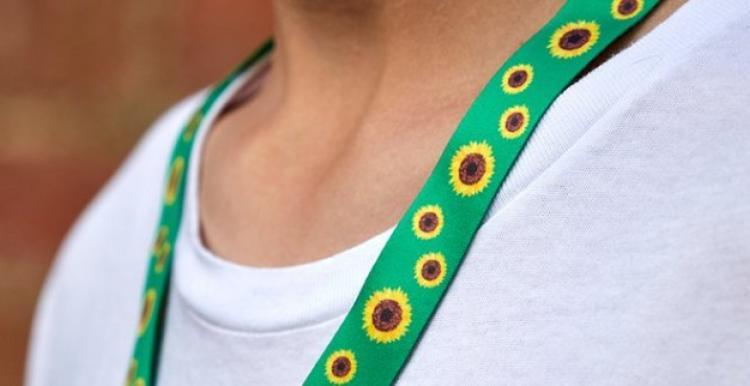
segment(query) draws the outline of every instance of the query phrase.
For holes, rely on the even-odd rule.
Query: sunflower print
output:
[[[486,141],[478,142],[473,141],[468,144],[461,146],[456,152],[452,158],[450,169],[450,182],[455,193],[460,196],[472,196],[478,194],[487,187],[494,172],[495,161],[491,147]]]
[[[171,245],[167,239],[169,231],[169,227],[162,225],[159,229],[157,239],[154,244],[154,249],[153,253],[156,259],[155,268],[154,266],[155,272],[160,273],[163,271],[165,264],[171,250]]]
[[[325,371],[328,381],[333,384],[345,384],[351,381],[357,373],[357,363],[356,358],[353,352],[349,350],[339,350],[332,353],[328,358],[325,365]]]
[[[181,156],[179,156],[174,159],[171,166],[165,196],[165,202],[167,206],[172,205],[175,201],[177,194],[178,189],[181,182],[184,169],[185,159]]]
[[[419,285],[426,288],[432,288],[441,284],[447,273],[447,267],[445,258],[443,254],[438,252],[423,254],[417,261],[415,265],[415,277]]]
[[[135,380],[138,366],[137,360],[133,359],[132,358],[128,371],[125,385],[128,386],[132,386]]]
[[[147,292],[143,303],[141,315],[139,325],[139,336],[142,336],[146,331],[152,317],[155,305],[157,294],[155,288],[150,288]]]
[[[415,213],[412,219],[412,229],[417,238],[425,240],[437,237],[440,233],[444,224],[444,216],[441,207],[437,205],[426,205],[419,208]]]
[[[407,331],[412,319],[412,310],[408,300],[407,294],[400,288],[392,289],[388,287],[373,293],[365,304],[363,315],[363,327],[370,339],[378,343],[385,344],[399,340]]]
[[[548,47],[552,56],[558,58],[567,59],[579,56],[590,50],[596,43],[600,36],[600,29],[598,23],[591,21],[577,21],[568,23],[557,29],[553,34],[550,39]]]
[[[588,61],[654,8],[658,2],[642,0],[603,0],[595,7],[584,1],[570,2],[511,57],[492,78],[488,87],[484,87],[451,136],[436,166],[390,239],[403,248],[388,248],[378,259],[378,269],[372,271],[361,288],[356,305],[348,314],[305,382],[311,384],[330,384],[391,383],[396,379],[438,306],[441,298],[460,266],[463,255],[471,245],[473,235],[460,233],[467,227],[479,224],[492,202],[497,188],[511,169],[535,125],[560,93],[587,65]],[[177,228],[182,218],[182,203],[191,151],[200,130],[202,115],[211,110],[215,100],[213,96],[183,124],[164,181],[167,187],[161,197],[163,218],[169,229],[168,233],[157,233],[154,247],[154,267],[149,271],[139,323],[140,333],[132,353],[140,366],[130,377],[130,383],[145,386],[157,382],[155,364],[160,353],[161,335],[155,333],[164,316],[170,268]],[[226,81],[212,95],[221,95]],[[412,249],[412,253],[403,256],[404,248]],[[471,210],[464,210],[464,204],[471,204]],[[162,270],[161,277],[154,270]]]
[[[514,139],[523,135],[530,122],[530,116],[528,108],[524,105],[518,105],[509,108],[502,114],[499,123],[499,130],[502,137],[506,139]]]
[[[199,126],[203,118],[203,113],[199,110],[193,114],[190,120],[184,130],[183,135],[183,140],[186,142],[190,141],[193,137]]]
[[[625,20],[630,19],[636,16],[640,13],[643,8],[643,0],[612,0],[611,11],[613,17],[618,20]]]
[[[533,81],[534,75],[533,67],[529,64],[518,64],[520,65],[515,65],[506,70],[503,76],[502,83],[502,88],[505,93],[510,94],[517,94],[522,92],[528,88]]]

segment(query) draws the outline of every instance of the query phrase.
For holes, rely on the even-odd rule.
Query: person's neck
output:
[[[365,115],[374,116],[376,111],[393,110],[400,101],[409,101],[410,108],[419,107],[425,114],[454,105],[463,110],[475,95],[477,85],[482,85],[505,59],[555,13],[565,0],[491,0],[455,1],[418,0],[408,1],[357,0],[284,0],[274,2],[276,51],[273,61],[275,69],[268,82],[281,86],[281,99],[286,111],[304,111],[317,101],[325,101],[328,113],[344,126],[353,128]],[[328,120],[315,114],[322,121]]]
[[[253,84],[262,84],[250,99],[220,121],[207,142],[202,172],[206,178],[201,187],[201,214],[206,243],[219,254],[244,264],[259,266],[282,266],[315,260],[367,239],[398,220],[429,174],[460,119],[481,88],[512,52],[549,20],[565,0],[277,0],[275,4],[277,46],[268,71]],[[649,30],[685,0],[663,0],[663,4],[638,31],[622,40],[626,42]]]
[[[320,123],[339,135],[341,131],[360,130],[363,119],[383,117],[383,112],[387,110],[388,119],[402,119],[392,115],[401,101],[408,101],[409,109],[401,114],[414,118],[414,112],[428,116],[438,111],[464,111],[481,87],[504,60],[547,21],[564,4],[566,0],[479,0],[467,1],[419,0],[401,1],[367,0],[281,0],[274,3],[276,51],[273,58],[274,68],[267,82],[276,101],[276,111],[287,116],[297,116]],[[660,22],[686,0],[663,0],[659,10],[635,32],[630,34],[613,48],[613,52]],[[327,108],[321,109],[321,100]],[[296,125],[287,121],[284,125]]]

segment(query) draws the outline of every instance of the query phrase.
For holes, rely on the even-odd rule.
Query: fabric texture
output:
[[[748,61],[748,5],[740,1],[691,1],[653,32],[567,89],[545,115],[482,225],[458,275],[400,379],[401,384],[462,384],[467,378],[488,384],[743,384],[750,376],[744,364],[750,355],[749,304],[750,263],[748,148]],[[329,259],[291,268],[257,269],[237,266],[210,254],[195,236],[197,204],[189,192],[187,224],[177,241],[174,290],[171,296],[160,381],[161,385],[218,384],[300,384],[342,320],[390,230]],[[74,228],[49,279],[37,316],[29,370],[29,385],[121,384],[139,314],[139,293],[158,209],[168,149],[200,95],[181,104],[159,121]],[[188,193],[198,176],[188,176]]]
[[[345,319],[305,380],[304,385],[391,385],[405,364],[458,269],[479,225],[496,194],[546,109],[576,76],[614,40],[648,15],[659,0],[617,0],[595,4],[582,0],[568,0],[549,21],[510,56],[477,96],[454,131],[430,175],[394,229],[373,265]],[[187,165],[194,155],[195,133],[217,101],[237,81],[238,76],[267,56],[274,42],[268,41],[213,89],[186,125],[174,146],[169,165],[159,224],[146,277],[140,320],[126,382],[127,386],[150,386],[158,383],[158,369],[164,329],[174,244],[182,224],[185,178],[189,170]]]

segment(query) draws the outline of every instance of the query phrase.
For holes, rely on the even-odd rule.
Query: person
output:
[[[452,284],[399,377],[399,385],[504,384],[585,384],[740,385],[750,380],[750,199],[750,71],[750,3],[744,0],[664,0],[657,10],[561,93],[543,117],[490,207]],[[159,370],[159,385],[289,385],[302,383],[351,307],[369,271],[396,224],[428,176],[466,108],[501,63],[555,13],[563,0],[409,1],[281,0],[274,2],[276,47],[267,59],[247,70],[220,98],[199,129],[186,182],[186,203],[175,254]],[[139,318],[142,286],[159,214],[168,158],[181,130],[207,93],[202,90],[181,102],[157,120],[113,178],[81,216],[64,243],[41,296],[34,325],[27,372],[27,385],[117,385],[124,381]]]

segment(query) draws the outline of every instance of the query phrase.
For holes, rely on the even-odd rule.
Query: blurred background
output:
[[[0,0],[0,385],[21,385],[28,334],[36,298],[59,243],[76,216],[116,168],[141,134],[158,115],[181,98],[219,79],[269,35],[271,30],[269,0],[138,0],[120,1],[98,0]]]

